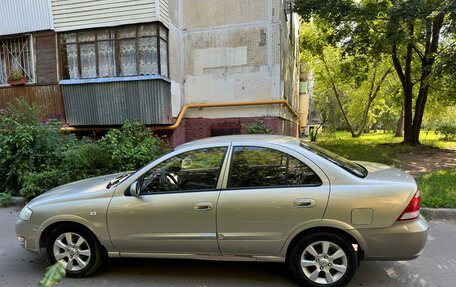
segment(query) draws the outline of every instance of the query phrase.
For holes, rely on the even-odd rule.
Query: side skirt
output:
[[[285,258],[277,256],[241,256],[231,255],[227,256],[219,255],[195,254],[156,253],[141,253],[119,252],[108,252],[108,256],[111,258],[145,258],[168,259],[191,259],[198,260],[221,261],[236,261],[259,262],[285,262]]]

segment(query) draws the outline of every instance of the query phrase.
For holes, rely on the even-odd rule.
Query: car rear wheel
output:
[[[302,238],[299,242],[292,247],[288,261],[289,267],[294,277],[304,286],[325,286],[329,287],[344,286],[349,282],[355,273],[358,262],[357,254],[350,242],[340,236],[329,233],[315,233]]]
[[[102,263],[102,250],[100,244],[94,235],[90,232],[82,228],[75,226],[62,226],[51,232],[47,242],[47,251],[49,259],[52,264],[58,261],[62,262],[66,270],[66,275],[69,277],[82,277],[90,275],[100,267]]]

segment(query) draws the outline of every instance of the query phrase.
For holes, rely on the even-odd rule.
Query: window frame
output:
[[[230,145],[219,145],[215,146],[200,147],[192,149],[184,150],[178,153],[171,153],[166,157],[162,160],[141,174],[135,181],[139,181],[143,179],[145,175],[158,166],[163,163],[173,158],[181,155],[185,153],[214,148],[221,148],[225,149],[224,153],[221,160],[220,166],[218,170],[217,178],[215,182],[216,184],[214,189],[196,189],[188,190],[172,191],[168,191],[148,193],[140,193],[139,196],[159,195],[168,194],[176,194],[208,192],[220,191],[223,188],[219,186],[222,180],[223,182],[223,175],[230,150]]]
[[[0,56],[9,56],[8,52],[6,52],[2,44],[4,40],[12,40],[16,39],[28,42],[27,46],[29,55],[30,55],[28,59],[30,61],[29,68],[32,74],[30,75],[26,74],[26,70],[22,65],[26,66],[25,65],[25,54],[20,50],[21,54],[19,56],[21,63],[21,70],[25,75],[26,81],[27,79],[26,85],[31,84],[35,84],[37,76],[36,74],[35,51],[34,38],[32,34],[20,34],[16,35],[10,35],[0,36]],[[8,79],[10,75],[7,73],[4,83],[0,82],[0,87],[12,87],[15,86],[8,83]],[[11,72],[12,71],[8,71],[9,66],[6,66],[7,72]],[[1,70],[0,73],[4,73]],[[6,63],[3,64],[7,65]]]
[[[158,76],[169,78],[170,73],[169,60],[169,29],[160,22],[154,21],[156,22],[148,22],[115,26],[84,29],[61,32],[57,34],[58,58],[60,67],[59,72],[59,80],[85,80],[119,78]],[[157,46],[157,74],[144,75],[140,75],[139,70],[139,55],[138,51],[139,39],[144,39],[146,38],[155,38],[155,42]],[[120,43],[125,40],[135,40],[136,60],[136,75],[120,75]],[[98,44],[101,42],[113,42],[114,44],[115,76],[101,77],[99,73],[99,65]],[[81,77],[82,68],[81,65],[81,44],[95,44],[95,59],[96,77]],[[64,78],[64,67],[63,46],[67,45],[76,45],[78,69],[79,78]],[[161,42],[166,42],[166,51],[167,75],[162,75],[161,64],[160,46]],[[151,25],[155,26],[155,35],[149,36],[138,36],[138,31],[140,25]],[[135,33],[135,37],[131,37],[119,38],[119,30],[127,27],[134,27]],[[79,41],[79,34],[86,32],[94,32],[94,41]],[[98,39],[99,32],[104,30],[111,30],[114,36],[113,39]],[[64,34],[76,33],[75,34],[76,41],[62,43],[62,38]],[[166,35],[166,40],[160,33],[162,29]]]
[[[233,144],[230,151],[230,155],[228,171],[226,177],[226,182],[224,190],[257,189],[264,189],[285,188],[289,188],[310,187],[318,187],[323,185],[324,181],[320,175],[314,169],[304,162],[299,158],[287,152],[274,147],[261,145],[250,144],[246,143],[245,145]],[[236,147],[253,147],[258,148],[269,149],[287,155],[287,170],[290,158],[294,158],[299,162],[308,167],[319,179],[321,183],[315,184],[288,185],[276,185],[266,186],[244,187],[229,187],[231,176],[233,170],[234,152]]]

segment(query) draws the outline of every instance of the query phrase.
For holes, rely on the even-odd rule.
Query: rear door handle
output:
[[[213,207],[213,203],[209,202],[199,202],[194,204],[194,210],[198,211],[202,211],[211,210]]]
[[[300,208],[311,208],[316,206],[316,200],[313,199],[302,198],[294,200],[294,206]]]

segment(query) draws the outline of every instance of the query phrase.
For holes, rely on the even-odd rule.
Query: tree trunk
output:
[[[328,113],[329,127],[329,132],[334,133],[336,130],[336,121],[335,108],[334,101],[332,97],[329,97],[329,104],[328,102],[329,109]]]
[[[344,109],[340,98],[339,91],[336,86],[333,79],[329,68],[324,56],[322,56],[322,60],[330,81],[331,87],[333,91],[340,109],[341,111],[345,121],[352,136],[352,137],[356,137],[356,135],[350,123],[347,115]]]
[[[358,137],[362,134],[364,130],[368,120],[368,116],[370,108],[373,102],[377,96],[380,90],[383,83],[388,75],[391,71],[390,67],[383,75],[375,89],[375,82],[376,78],[377,70],[375,69],[371,84],[370,90],[368,98],[368,101],[363,114],[362,122],[355,135]]]
[[[413,120],[412,130],[410,139],[408,142],[412,144],[419,144],[419,137],[426,104],[429,90],[429,80],[435,60],[435,54],[437,53],[440,39],[440,32],[443,26],[444,17],[445,17],[444,13],[439,13],[432,19],[432,25],[428,24],[426,27],[426,42],[424,55],[421,58],[421,68],[420,87],[415,107],[415,114]]]
[[[402,109],[400,113],[400,115],[398,119],[395,133],[394,137],[403,137],[404,123],[404,112],[402,107]]]
[[[397,54],[397,46],[392,44],[392,49],[391,53],[394,67],[398,75],[401,82],[403,88],[404,100],[404,142],[409,144],[413,141],[412,137],[413,129],[413,112],[412,108],[413,102],[413,86],[411,78],[411,71],[413,44],[411,41],[407,45],[406,49],[405,68],[403,69],[399,58]],[[409,34],[412,38],[414,34],[414,24],[412,21],[409,25]]]

